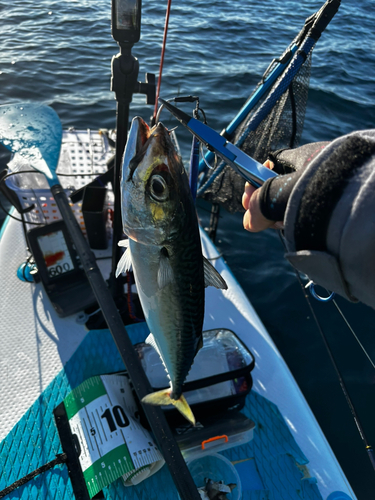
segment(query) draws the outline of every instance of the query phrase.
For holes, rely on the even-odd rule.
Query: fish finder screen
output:
[[[116,14],[117,20],[117,24],[116,28],[122,30],[137,30],[137,23],[138,11],[137,0],[117,0],[117,10]]]
[[[74,266],[67,246],[63,231],[58,231],[37,237],[38,243],[42,252],[47,269],[49,277],[53,278],[70,271],[74,271]]]

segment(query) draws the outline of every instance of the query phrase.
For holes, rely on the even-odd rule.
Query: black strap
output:
[[[40,474],[54,467],[59,464],[66,463],[67,461],[67,456],[64,452],[60,454],[57,454],[55,459],[40,467],[35,470],[12,484],[1,491],[0,492],[0,498],[3,498],[10,493],[21,486],[22,486],[35,477]]]
[[[244,376],[248,376],[253,369],[255,365],[254,357],[250,364],[244,367],[236,369],[231,371],[218,374],[189,382],[183,383],[183,392],[193,391],[223,382],[235,379]],[[163,387],[153,387],[154,391],[162,390],[168,388],[165,386]]]

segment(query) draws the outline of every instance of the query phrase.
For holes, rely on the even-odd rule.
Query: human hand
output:
[[[246,211],[243,218],[243,224],[245,229],[251,232],[259,232],[268,228],[281,229],[284,227],[282,221],[272,221],[263,216],[260,207],[260,188],[256,188],[247,182],[245,185],[245,190],[242,197],[242,205]],[[273,169],[274,164],[268,159],[264,164],[267,168]]]

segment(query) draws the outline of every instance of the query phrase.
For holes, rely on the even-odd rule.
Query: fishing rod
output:
[[[339,382],[341,389],[349,408],[368,456],[368,457],[375,472],[375,453],[373,447],[369,442],[366,435],[347,388],[342,375],[339,369],[332,351],[329,345],[328,341],[315,312],[308,295],[306,292],[306,286],[303,285],[301,276],[297,269],[293,268],[295,272],[298,281],[302,289],[303,294],[307,303],[325,347]],[[352,330],[346,319],[343,315],[337,304],[333,301],[336,307],[342,316],[350,330]],[[281,241],[285,250],[286,250],[286,245],[279,232]],[[333,294],[331,294],[330,299],[333,299]]]
[[[245,138],[251,130],[255,130],[258,125],[267,115],[280,97],[288,87],[299,70],[304,61],[323,32],[338,10],[341,0],[327,0],[321,9],[306,19],[304,26],[292,43],[287,48],[279,59],[273,59],[263,75],[260,83],[252,95],[235,117],[220,134],[228,140],[231,140],[236,129],[243,121],[250,112],[260,101],[281,75],[283,75],[277,86],[278,92],[275,93],[276,87],[271,93],[256,114],[257,120],[253,122],[254,115],[246,128],[246,131],[242,134],[243,138],[241,142],[237,141],[236,145],[241,146]],[[214,154],[209,150],[199,164],[199,171],[202,172],[207,164],[214,158]],[[205,185],[200,188],[198,194],[203,192],[209,185]],[[288,74],[283,74],[287,68]]]

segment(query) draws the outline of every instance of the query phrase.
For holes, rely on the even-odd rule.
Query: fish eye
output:
[[[168,198],[169,192],[168,186],[166,181],[165,180],[162,176],[156,174],[151,177],[150,184],[150,193],[153,199],[157,201],[164,201]]]

